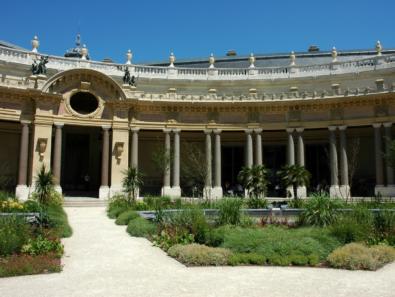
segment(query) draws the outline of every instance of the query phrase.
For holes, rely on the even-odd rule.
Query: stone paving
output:
[[[169,257],[158,248],[152,246],[146,239],[129,237],[124,228],[116,225],[106,217],[104,207],[93,207],[87,208],[79,207],[77,208],[66,208],[74,233],[72,237],[64,240],[65,248],[64,267],[63,272],[53,274],[17,277],[0,279],[0,297],[25,296],[54,297],[59,296],[77,297],[100,296],[139,296],[146,297],[173,296],[284,296],[288,297],[299,296],[303,297],[314,296],[335,296],[360,297],[366,296],[395,297],[395,262],[376,272],[335,270],[331,269],[283,267],[204,267],[188,268]]]

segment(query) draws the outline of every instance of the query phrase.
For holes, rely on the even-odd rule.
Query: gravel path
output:
[[[117,226],[105,216],[105,209],[101,207],[82,208],[66,208],[74,233],[71,238],[64,240],[65,248],[64,267],[63,272],[45,275],[27,276],[0,279],[0,297],[23,296],[38,296],[42,297],[73,296],[79,297],[98,296],[140,296],[144,297],[153,296],[227,296],[284,296],[288,297],[299,296],[303,297],[334,296],[377,296],[384,297],[395,296],[395,263],[387,266],[376,272],[336,270],[332,269],[281,267],[209,267],[187,268],[171,258],[158,248],[152,246],[148,240],[128,236],[124,227]]]

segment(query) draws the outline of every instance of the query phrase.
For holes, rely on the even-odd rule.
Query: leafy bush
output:
[[[10,217],[0,217],[0,255],[4,256],[19,252],[30,236],[30,232],[28,226],[24,220],[15,216]]]
[[[268,204],[267,200],[263,198],[256,197],[252,197],[248,199],[247,198],[246,204],[247,208],[252,209],[260,209],[267,208]]]
[[[323,193],[319,193],[314,195],[306,201],[305,205],[305,209],[301,215],[301,221],[309,225],[316,226],[327,226],[334,222],[336,218],[337,214],[336,210],[342,206],[342,202],[337,199],[333,199]]]
[[[128,225],[129,221],[134,219],[138,217],[139,217],[138,213],[132,210],[128,210],[123,212],[116,218],[115,224],[120,225]]]
[[[23,207],[24,211],[29,212],[41,212],[42,210],[42,208],[37,201],[32,199],[29,199],[23,203]]]
[[[382,210],[374,216],[375,237],[378,242],[384,241],[389,243],[391,245],[395,245],[395,211],[387,210]]]
[[[158,208],[159,207],[164,209],[171,208],[172,208],[172,202],[170,197],[168,196],[145,196],[143,199],[144,203],[148,206],[148,209],[153,210]]]
[[[330,226],[330,230],[331,234],[335,236],[338,240],[344,244],[355,242],[360,242],[369,240],[371,238],[374,231],[373,220],[373,216],[370,210],[365,208],[360,207],[356,207],[350,212],[341,215],[334,224]]]
[[[61,257],[63,253],[63,246],[60,241],[61,240],[51,240],[47,239],[40,235],[38,237],[34,239],[30,238],[27,243],[22,247],[21,251],[26,254],[28,254],[32,256],[35,256],[45,254],[52,252],[59,257]]]
[[[49,205],[44,211],[43,215],[46,215],[48,222],[49,227],[53,228],[56,235],[60,237],[65,237],[63,238],[70,237],[72,234],[72,229],[68,221],[67,215],[61,205]]]
[[[354,270],[375,270],[381,267],[387,263],[391,262],[395,260],[395,249],[391,247],[385,246],[373,246],[370,248],[362,244],[356,243],[350,243],[335,250],[329,255],[327,259],[329,264],[333,267]]]
[[[171,247],[177,244],[181,244],[183,245],[190,244],[194,242],[194,235],[184,231],[175,233],[170,233],[166,230],[162,230],[160,234],[158,235],[153,235],[153,241],[154,245],[159,247],[166,251]]]
[[[206,236],[206,245],[214,247],[217,247],[223,244],[225,238],[225,234],[231,229],[234,227],[229,225],[224,225],[216,228],[210,229],[207,232],[205,238]]]
[[[149,237],[156,233],[157,229],[156,225],[141,217],[137,217],[129,222],[127,229],[127,231],[131,236],[140,237]]]
[[[220,202],[218,206],[219,207],[219,211],[218,215],[217,222],[220,225],[226,225],[228,224],[233,225],[237,225],[240,223],[241,213],[242,200],[241,199],[233,198],[225,198],[220,201]]]
[[[168,250],[168,254],[183,263],[187,265],[216,265],[214,266],[224,265],[228,264],[229,258],[232,253],[228,250],[223,248],[217,248],[209,247],[204,245],[196,244],[191,244],[187,245],[174,245]]]
[[[263,255],[255,253],[235,253],[230,256],[228,261],[229,265],[235,266],[240,265],[262,265],[266,264],[266,257]]]
[[[107,214],[110,219],[115,219],[122,213],[127,211],[129,209],[125,206],[115,206],[113,207],[107,211]]]
[[[23,212],[24,210],[24,204],[20,202],[15,198],[11,198],[11,199],[0,200],[0,212]]]
[[[269,226],[263,229],[241,228],[236,228],[225,230],[224,240],[222,246],[238,253],[255,253],[260,254],[266,257],[269,264],[280,265],[288,265],[293,262],[306,262],[310,263],[318,261],[309,261],[312,259],[324,260],[331,251],[340,245],[338,241],[330,236],[324,229],[304,228],[290,230],[285,228]],[[299,260],[295,260],[294,256],[299,256]],[[302,261],[301,257],[306,257]]]
[[[107,206],[107,212],[110,213],[113,209],[118,208],[127,209],[128,207],[128,202],[126,196],[121,194],[117,194],[119,195],[115,195],[109,199]]]

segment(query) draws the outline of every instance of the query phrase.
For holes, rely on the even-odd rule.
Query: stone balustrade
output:
[[[313,65],[300,65],[276,67],[255,68],[190,68],[136,65],[132,64],[128,65],[131,75],[141,78],[153,78],[183,80],[189,79],[198,80],[266,80],[309,77],[314,76],[320,76],[337,74],[358,73],[364,71],[370,71],[395,67],[395,55],[381,55],[357,60]],[[125,64],[108,63],[71,58],[67,58],[56,56],[49,56],[49,62],[46,68],[60,71],[78,68],[87,68],[100,71],[115,77],[122,77]],[[13,63],[21,64],[30,66],[37,57],[44,54],[31,52],[3,47],[0,47],[0,62]]]

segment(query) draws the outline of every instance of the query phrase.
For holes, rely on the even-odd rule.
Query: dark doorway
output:
[[[98,192],[100,185],[101,165],[100,167],[101,153],[101,137],[100,130],[95,128],[89,128],[65,127],[64,139],[63,140],[62,168],[61,183],[62,189],[66,196],[93,197],[98,197]]]
[[[305,161],[306,169],[311,173],[311,177],[310,184],[308,190],[310,192],[324,191],[329,192],[330,182],[329,152],[329,147],[325,144],[307,144],[306,147],[305,157]]]
[[[282,145],[275,145],[271,146],[263,146],[263,163],[267,168],[269,172],[269,182],[267,190],[267,197],[284,197],[286,193],[284,188],[279,178],[277,173],[286,163],[286,146]]]
[[[241,191],[237,188],[240,188],[237,178],[238,174],[244,165],[244,146],[223,146],[222,149],[222,184],[224,195],[231,195],[231,193],[237,194],[241,194],[244,192],[237,193]]]

